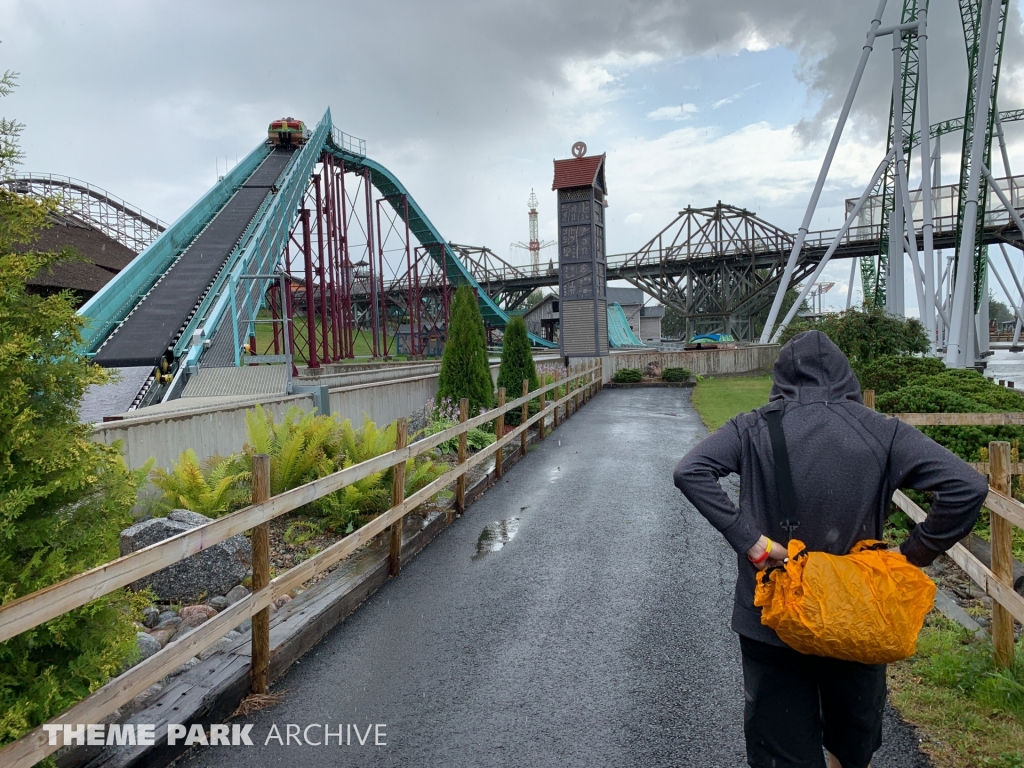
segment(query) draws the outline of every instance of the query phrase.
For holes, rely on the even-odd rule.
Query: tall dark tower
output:
[[[607,190],[604,167],[605,155],[586,157],[586,145],[581,141],[572,146],[573,159],[554,160],[554,189],[558,194],[558,211],[560,348],[565,357],[607,356],[609,348],[607,324],[605,236],[604,232],[604,212]]]

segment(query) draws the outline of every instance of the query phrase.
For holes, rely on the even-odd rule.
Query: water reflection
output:
[[[514,538],[519,528],[520,518],[512,518],[506,520],[498,521],[485,526],[478,539],[476,553],[471,559],[476,560],[490,553],[499,551],[510,541]]]

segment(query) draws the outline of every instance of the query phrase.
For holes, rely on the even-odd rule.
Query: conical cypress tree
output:
[[[486,344],[486,335],[475,292],[469,286],[462,286],[457,289],[451,309],[446,345],[443,352],[438,384],[437,402],[447,397],[456,404],[463,396],[469,399],[470,417],[478,414],[480,410],[494,407],[494,389],[489,366]]]
[[[505,328],[497,387],[505,387],[507,400],[519,398],[522,393],[522,383],[524,379],[529,381],[530,391],[538,389],[540,385],[528,339],[526,323],[521,316],[513,316]],[[521,411],[514,409],[506,413],[505,422],[517,426],[520,422]]]

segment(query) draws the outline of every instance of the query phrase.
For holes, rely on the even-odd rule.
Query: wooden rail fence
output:
[[[991,441],[989,445],[989,461],[971,464],[975,469],[989,477],[989,491],[985,504],[990,513],[991,547],[991,567],[987,566],[962,543],[955,546],[946,553],[992,600],[991,633],[996,664],[1006,668],[1014,662],[1014,619],[1024,623],[1024,598],[1015,591],[1013,584],[1012,526],[1024,527],[1024,504],[1011,497],[1011,475],[1024,475],[1024,462],[1011,463],[1011,447],[1007,441]],[[979,426],[1024,425],[1024,413],[912,413],[892,414],[896,418],[915,426]],[[926,512],[901,491],[896,491],[892,501],[917,523],[925,519]],[[874,391],[867,390],[863,393],[865,405],[874,406]]]
[[[407,425],[400,419],[395,450],[274,496],[269,497],[269,458],[258,456],[254,462],[253,505],[0,606],[0,643],[245,531],[252,530],[253,568],[252,593],[109,682],[55,718],[50,724],[95,724],[202,651],[247,619],[252,618],[252,652],[251,675],[253,692],[263,692],[267,689],[270,650],[269,609],[273,602],[386,531],[390,532],[390,574],[399,573],[402,520],[415,508],[455,482],[457,511],[464,509],[466,472],[494,455],[497,475],[502,475],[501,449],[518,439],[525,455],[527,429],[537,423],[541,440],[545,435],[544,421],[564,405],[566,419],[602,387],[601,360],[572,366],[566,377],[531,392],[525,380],[522,397],[506,402],[504,388],[498,391],[498,407],[469,419],[467,401],[461,401],[458,425],[407,445]],[[269,554],[269,521],[390,467],[396,472],[391,507],[381,515],[305,561],[270,579]],[[459,439],[458,465],[406,499],[400,480],[407,460],[423,454],[454,437]],[[0,764],[6,768],[29,768],[58,749],[40,726],[0,750]],[[497,442],[471,456],[466,455],[466,432],[493,421],[497,424]],[[512,409],[522,408],[521,425],[503,435],[504,415]],[[529,418],[528,403],[539,398],[544,407]],[[565,386],[565,394],[558,398],[558,390]]]

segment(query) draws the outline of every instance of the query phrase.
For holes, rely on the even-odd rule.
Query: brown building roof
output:
[[[599,186],[606,193],[602,170],[605,154],[595,156],[558,160],[554,160],[554,179],[552,189],[557,190],[571,187],[590,186],[598,182],[599,172],[601,176]]]
[[[70,217],[54,215],[50,217],[51,226],[41,231],[37,240],[28,247],[39,252],[57,252],[66,247],[74,249],[82,259],[58,262],[27,281],[28,285],[45,294],[63,290],[72,290],[84,301],[92,296],[135,258],[137,253],[101,232]]]

